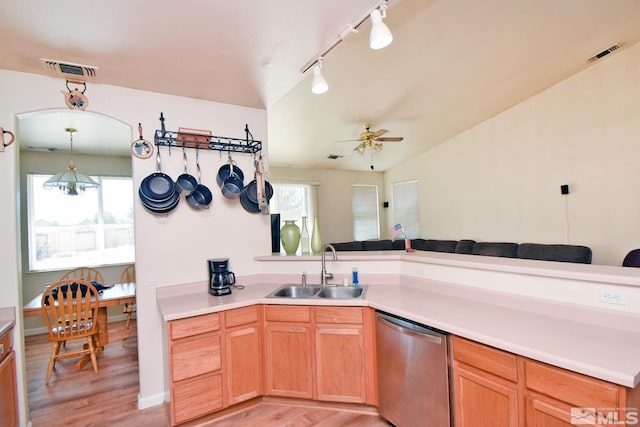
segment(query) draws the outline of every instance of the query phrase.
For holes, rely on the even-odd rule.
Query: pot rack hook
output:
[[[83,85],[83,89],[80,93],[84,94],[86,90],[86,82],[82,81],[68,80],[67,78],[66,83],[66,87],[71,93],[71,89],[69,87],[69,83],[75,84],[78,85]]]

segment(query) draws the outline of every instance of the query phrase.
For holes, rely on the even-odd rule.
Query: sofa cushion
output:
[[[397,250],[403,250],[406,248],[405,245],[405,240],[403,239],[399,239],[397,240],[393,240],[392,243],[392,249]]]
[[[458,241],[455,248],[455,253],[464,254],[471,254],[473,250],[473,248],[476,242],[474,240],[464,239],[459,241]]]
[[[368,240],[362,242],[362,246],[364,250],[393,250],[393,242],[390,240]]]
[[[458,242],[454,240],[443,240],[429,239],[424,243],[423,250],[428,251],[443,252],[454,253],[456,249]]]
[[[420,250],[424,250],[424,245],[426,241],[426,240],[421,238],[417,238],[415,239],[411,239],[411,248],[413,249]]]
[[[332,245],[335,249],[337,251],[363,251],[362,242],[358,241],[352,241],[350,242],[332,243]]]
[[[589,247],[573,245],[555,244],[545,244],[523,243],[518,246],[517,255],[518,258],[540,260],[564,262],[580,263],[591,264],[592,252]]]
[[[509,257],[513,258],[517,257],[518,243],[498,242],[476,242],[473,247],[472,254],[477,255],[493,256],[502,257]]]

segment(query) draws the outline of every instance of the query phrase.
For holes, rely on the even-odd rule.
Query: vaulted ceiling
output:
[[[404,136],[402,143],[388,143],[373,157],[376,170],[382,171],[479,123],[592,65],[587,59],[617,43],[621,47],[602,62],[640,39],[640,3],[636,0],[391,0],[386,21],[395,38],[389,47],[375,51],[368,48],[369,20],[325,56],[323,71],[330,88],[324,95],[311,94],[311,72],[301,73],[301,68],[334,42],[349,24],[354,24],[376,5],[376,0],[292,0],[176,1],[160,0],[60,1],[29,0],[0,3],[0,68],[52,76],[41,64],[43,58],[97,67],[97,76],[86,81],[228,103],[268,109],[270,165],[368,170],[370,162],[368,150],[363,158],[352,150],[358,143],[334,141],[357,139],[365,122],[372,123],[372,129],[387,128],[390,136]],[[329,154],[344,156],[334,160],[326,159]]]

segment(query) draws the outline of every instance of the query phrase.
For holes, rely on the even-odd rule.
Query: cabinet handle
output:
[[[3,354],[5,350],[4,349],[4,344],[0,344],[0,355],[2,355]]]

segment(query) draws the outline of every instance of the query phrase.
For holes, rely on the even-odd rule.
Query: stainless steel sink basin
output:
[[[348,299],[359,298],[363,294],[364,290],[362,287],[343,287],[331,286],[321,289],[320,292],[316,295],[320,298],[337,299]]]
[[[363,299],[366,293],[367,285],[356,287],[351,287],[327,285],[328,286],[309,285],[305,286],[299,285],[288,284],[282,286],[274,291],[267,295],[267,298],[311,299]]]
[[[309,298],[313,296],[318,293],[321,288],[318,286],[312,286],[290,285],[285,285],[268,296],[271,297],[299,298]]]

